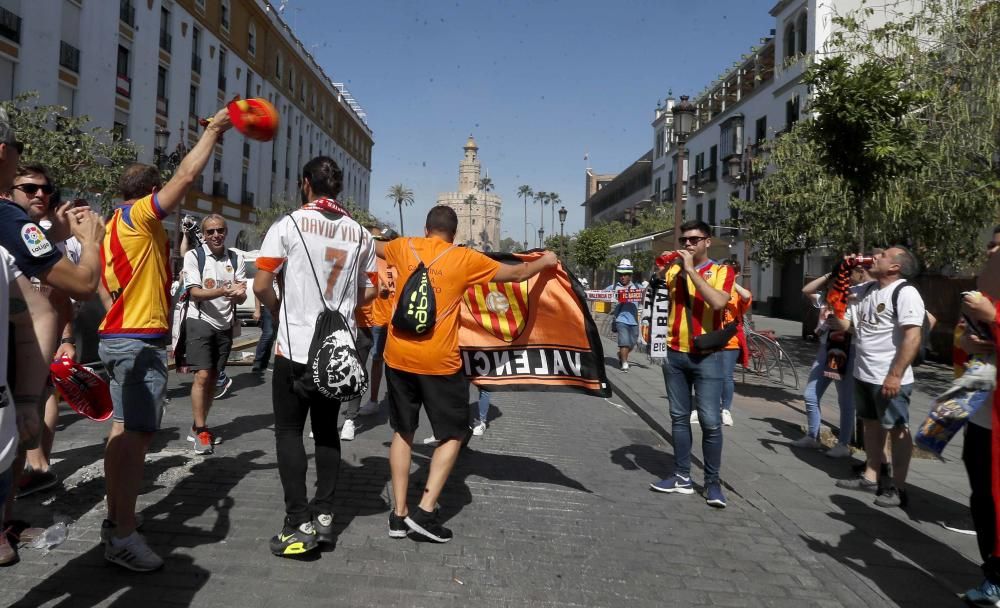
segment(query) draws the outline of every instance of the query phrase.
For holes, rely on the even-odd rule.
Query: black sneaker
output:
[[[835,484],[838,488],[854,490],[872,493],[876,493],[879,488],[879,483],[876,481],[871,481],[862,476],[860,476],[855,478],[843,480],[838,480]]]
[[[888,508],[893,507],[906,508],[908,505],[908,497],[905,490],[898,489],[894,486],[890,486],[875,498],[874,504],[881,507]]]
[[[285,523],[281,532],[270,540],[270,551],[277,556],[291,556],[303,554],[317,547],[316,531],[311,521],[302,524],[297,527],[293,527]]]
[[[404,520],[407,526],[414,532],[434,542],[441,543],[447,542],[451,540],[453,536],[452,532],[440,524],[438,512],[427,512],[423,510],[418,506]]]
[[[314,518],[313,522],[316,534],[316,541],[319,543],[330,544],[334,544],[333,527],[334,518],[333,514],[320,513]]]
[[[403,517],[395,514],[395,510],[390,510],[388,522],[389,530],[389,536],[392,538],[404,538],[408,535],[409,529]]]

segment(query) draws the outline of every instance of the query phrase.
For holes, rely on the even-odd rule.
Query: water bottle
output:
[[[47,551],[63,543],[67,538],[67,527],[65,523],[60,521],[49,527],[38,537],[32,542],[31,547],[35,549],[39,549]]]

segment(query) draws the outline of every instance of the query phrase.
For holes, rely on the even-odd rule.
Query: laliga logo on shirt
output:
[[[52,246],[39,226],[30,223],[25,225],[21,230],[21,236],[30,254],[34,257],[41,257],[49,253],[53,250]]]

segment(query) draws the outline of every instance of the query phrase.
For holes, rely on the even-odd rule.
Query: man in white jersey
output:
[[[7,497],[14,491],[12,465],[18,452],[18,429],[14,404],[7,388],[9,286],[20,274],[15,265],[12,256],[0,246],[0,522],[5,520],[4,508]],[[5,530],[0,530],[0,566],[14,564],[18,559],[16,548],[10,545]]]
[[[321,156],[310,160],[303,168],[301,182],[302,207],[279,220],[268,230],[256,261],[258,271],[254,279],[254,292],[279,324],[272,385],[278,467],[284,493],[286,515],[282,531],[270,540],[272,554],[283,556],[300,554],[316,548],[320,542],[333,543],[333,498],[340,468],[340,440],[337,428],[339,408],[318,395],[302,395],[293,389],[295,380],[304,374],[317,318],[327,308],[341,312],[356,337],[355,307],[376,297],[376,290],[370,278],[377,270],[371,234],[352,219],[336,198],[342,189],[343,172],[332,158]],[[303,442],[303,432],[307,414],[310,418],[315,442],[316,492],[312,502],[307,501],[306,480],[307,460]],[[274,276],[285,269],[282,296],[279,300],[273,288]]]
[[[862,475],[857,478],[837,481],[837,487],[877,493],[875,504],[882,507],[906,507],[907,497],[904,484],[908,471],[913,446],[909,427],[909,405],[914,379],[911,365],[920,347],[925,313],[924,303],[917,289],[905,280],[916,275],[917,262],[912,253],[904,247],[894,246],[876,255],[869,273],[875,280],[849,304],[844,320],[831,319],[833,324],[853,332],[855,353],[853,374],[855,379],[854,399],[857,413],[863,423],[867,465]],[[886,462],[883,449],[888,435],[891,443],[891,470]]]

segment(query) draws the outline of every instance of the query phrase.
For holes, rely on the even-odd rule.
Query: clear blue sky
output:
[[[481,161],[504,200],[503,235],[523,240],[523,203],[515,194],[523,183],[537,190],[558,192],[569,213],[565,228],[569,234],[583,227],[584,154],[589,152],[591,165],[596,172],[620,172],[652,146],[651,122],[656,104],[671,88],[675,95],[698,93],[772,29],[773,21],[768,12],[774,0],[716,0],[702,3],[672,0],[620,0],[614,3],[591,0],[367,0],[359,3],[322,0],[287,0],[284,17],[334,81],[343,81],[366,111],[375,139],[370,207],[376,216],[398,222],[398,214],[385,195],[391,184],[402,183],[414,190],[416,203],[403,212],[407,233],[416,233],[439,192],[455,190],[464,141],[472,133],[479,144]],[[529,200],[528,220],[537,231],[539,209]],[[551,214],[546,210],[546,234]]]

